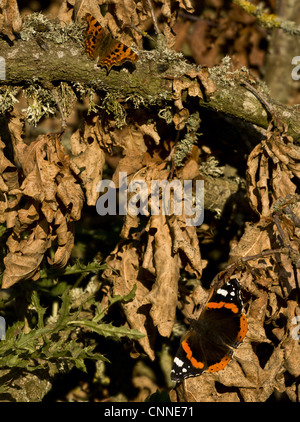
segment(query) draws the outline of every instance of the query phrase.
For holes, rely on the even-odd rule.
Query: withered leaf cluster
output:
[[[281,128],[281,130],[272,124],[270,124],[266,139],[254,148],[249,157],[247,175],[249,190],[249,195],[250,203],[254,210],[263,216],[268,216],[272,206],[276,200],[297,192],[297,181],[300,176],[300,155],[298,146],[294,142],[292,137],[286,135],[287,128]]]
[[[23,139],[24,121],[17,115],[12,115],[8,127],[12,141],[16,165],[9,161],[4,154],[5,145],[1,141],[1,207],[0,222],[6,224],[6,228],[12,230],[7,242],[7,253],[4,259],[5,270],[3,276],[2,287],[7,288],[19,281],[30,278],[34,280],[39,279],[39,268],[46,252],[50,247],[55,245],[53,258],[48,257],[49,264],[62,268],[66,265],[74,245],[74,222],[80,220],[84,197],[82,189],[70,169],[70,159],[64,150],[61,141],[61,134],[55,134],[39,135],[30,145],[26,145]]]

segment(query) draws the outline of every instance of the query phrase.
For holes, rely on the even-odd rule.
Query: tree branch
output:
[[[160,104],[173,100],[173,80],[178,78],[185,79],[185,74],[196,67],[189,64],[175,52],[165,49],[139,52],[139,60],[136,64],[136,70],[128,73],[122,69],[112,70],[108,75],[84,54],[82,45],[69,41],[59,45],[52,42],[47,42],[49,49],[43,50],[34,39],[30,41],[17,40],[11,48],[4,40],[0,40],[0,51],[6,62],[6,81],[0,81],[1,85],[15,85],[22,86],[26,82],[36,79],[49,82],[64,81],[72,83],[77,82],[91,86],[95,89],[115,94],[121,99],[133,99],[136,103],[145,105]],[[216,90],[210,95],[199,100],[199,106],[211,109],[246,121],[263,128],[267,128],[269,123],[269,117],[264,104],[252,93],[235,78],[226,75],[226,71],[220,73],[220,66],[210,70],[210,77],[216,86]],[[289,124],[288,134],[293,136],[296,141],[300,142],[300,111],[295,107],[288,107],[268,98],[268,103],[272,105],[279,119]]]

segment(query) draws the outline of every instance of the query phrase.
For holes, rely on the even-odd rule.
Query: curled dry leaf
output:
[[[150,312],[153,322],[162,336],[170,336],[174,323],[177,303],[178,287],[178,280],[180,276],[180,269],[185,265],[185,270],[200,277],[202,268],[201,256],[198,241],[196,234],[195,227],[187,227],[183,224],[180,226],[177,215],[167,219],[163,214],[158,216],[151,216],[146,229],[148,233],[148,241],[144,257],[146,257],[142,267],[155,274],[155,282],[148,296],[148,300],[152,304]]]
[[[66,215],[65,217],[59,208],[56,215],[54,222],[55,232],[55,236],[58,246],[52,259],[48,258],[48,263],[59,268],[63,268],[66,266],[71,254],[74,244],[74,223],[67,222]]]
[[[76,19],[77,22],[80,22],[85,17],[87,13],[89,13],[93,16],[99,21],[99,17],[101,16],[100,11],[100,9],[98,3],[93,0],[75,0],[74,9],[74,15]]]
[[[63,26],[71,24],[72,22],[73,9],[70,9],[68,3],[70,3],[66,1],[60,3],[60,6],[57,12],[57,18],[61,23]]]
[[[181,109],[181,110],[174,114],[173,120],[174,126],[175,124],[175,129],[179,131],[183,129],[185,126],[189,116],[190,115],[188,109],[184,108]]]
[[[136,329],[146,336],[139,339],[139,343],[147,354],[153,361],[155,357],[154,350],[155,331],[149,317],[149,306],[145,298],[149,292],[147,284],[139,281],[140,265],[140,255],[141,251],[132,242],[124,241],[118,244],[107,260],[108,268],[103,272],[103,277],[111,282],[113,295],[127,295],[133,288],[135,284],[137,286],[135,296],[130,302],[122,303],[121,304],[123,310],[130,328]]]
[[[16,225],[12,234],[8,239],[7,244],[9,252],[4,259],[5,270],[3,274],[2,288],[8,288],[20,280],[25,280],[29,278],[36,279],[39,277],[39,266],[47,249],[51,246],[51,237],[49,233],[49,226],[46,220],[38,221],[35,226],[31,229],[27,238],[22,239],[23,230],[17,231]]]
[[[177,16],[179,8],[185,10],[190,13],[194,12],[194,8],[189,0],[183,0],[175,3],[169,0],[162,2],[157,0],[153,0],[154,14],[156,11],[155,7],[157,3],[159,13],[161,14],[160,19],[163,23],[161,30],[165,37],[169,48],[173,47],[175,40],[175,36],[172,31],[175,24],[177,20]]]
[[[19,188],[18,171],[16,167],[4,156],[3,149],[5,148],[5,144],[0,140],[0,223],[6,223],[6,227],[9,228],[13,227],[16,215],[17,215],[16,206],[18,205],[21,195]]]
[[[82,182],[82,184],[85,189],[87,204],[91,206],[96,204],[99,194],[97,191],[97,185],[102,179],[103,167],[105,163],[105,154],[103,150],[100,146],[97,140],[97,137],[94,130],[94,125],[85,124],[84,131],[82,135],[79,128],[71,137],[71,141],[72,153],[76,156],[72,158],[72,164],[74,164],[78,170],[78,177]]]
[[[171,333],[174,323],[175,318],[177,301],[178,281],[180,274],[180,259],[178,254],[172,254],[172,240],[169,228],[165,216],[159,215],[157,216],[151,216],[146,230],[148,231],[148,243],[152,244],[150,247],[153,254],[152,258],[155,271],[155,282],[150,292],[147,297],[148,302],[151,304],[150,315],[153,321],[154,326],[156,326],[160,335],[168,337]]]
[[[263,141],[255,147],[249,156],[247,166],[247,175],[248,189],[250,204],[254,210],[263,216],[268,216],[272,206],[277,199],[286,197],[287,195],[295,193],[297,188],[297,180],[300,176],[300,150],[299,146],[295,145],[292,138],[287,136],[285,132],[281,133],[276,127],[274,130],[271,124],[267,134],[267,139]]]
[[[69,156],[65,154],[61,141],[60,135],[41,135],[26,148],[23,148],[23,153],[21,163],[23,166],[25,178],[21,186],[21,190],[24,196],[31,198],[41,204],[41,209],[48,222],[52,222],[59,207],[58,200],[62,201],[67,210],[68,218],[71,221],[80,219],[82,204],[83,206],[83,193],[80,186],[76,181],[70,170]]]
[[[207,69],[202,69],[198,71],[194,70],[189,71],[184,75],[179,78],[174,78],[173,83],[173,94],[174,104],[178,111],[174,114],[173,121],[175,125],[176,130],[182,130],[185,126],[190,114],[188,109],[183,106],[183,101],[187,102],[188,101],[184,93],[186,92],[187,96],[194,97],[204,98],[204,94],[207,97],[213,94],[216,88],[214,83],[210,78]]]
[[[147,338],[140,339],[139,343],[152,360],[154,356],[152,340],[156,329],[161,336],[170,336],[174,324],[177,304],[178,282],[182,265],[181,259],[186,265],[186,269],[193,273],[201,274],[201,260],[198,242],[196,244],[196,233],[185,233],[173,219],[172,223],[167,222],[166,215],[150,216],[145,232],[146,236],[146,243],[142,242],[142,237],[131,240],[122,241],[107,259],[107,263],[112,269],[118,271],[118,276],[111,269],[105,270],[104,275],[113,285],[113,294],[127,294],[136,282],[137,286],[136,295],[132,302],[122,305],[125,315],[130,326],[146,334]],[[176,226],[173,231],[171,225]],[[128,229],[127,234],[130,240]],[[191,244],[186,240],[190,239]]]

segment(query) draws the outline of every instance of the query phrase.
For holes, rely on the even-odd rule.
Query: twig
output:
[[[201,17],[202,16],[196,16],[189,13],[185,12],[181,10],[180,10],[178,14],[178,16],[188,20],[197,21],[202,21],[206,23],[211,26],[217,27],[217,23],[214,21],[210,19]]]
[[[154,38],[152,37],[146,32],[142,30],[141,30],[135,26],[133,25],[132,25],[127,24],[123,26],[126,27],[130,28],[134,30],[138,33],[144,37],[148,38],[150,40],[154,43],[156,44],[156,42]]]
[[[276,29],[281,29],[285,32],[290,35],[295,35],[300,36],[300,26],[295,23],[296,22],[290,21],[286,21],[282,20],[277,16],[273,14],[269,14],[264,12],[261,7],[253,4],[246,0],[233,0],[233,3],[241,7],[244,11],[250,15],[255,17],[259,21],[261,25],[267,28]]]
[[[156,19],[153,7],[151,0],[147,0],[147,2],[149,9],[153,22],[156,34],[160,34],[161,32],[158,26],[157,19]]]
[[[251,260],[255,260],[268,256],[278,253],[283,253],[287,254],[287,250],[286,250],[283,248],[277,248],[279,249],[266,250],[259,253],[255,255],[250,256],[242,257],[240,259],[243,263]]]
[[[277,127],[279,127],[280,123],[279,117],[278,116],[274,108],[263,96],[263,95],[250,84],[246,81],[245,80],[242,80],[239,82],[243,85],[245,85],[247,89],[253,93],[265,106],[272,117],[276,119],[277,123]]]

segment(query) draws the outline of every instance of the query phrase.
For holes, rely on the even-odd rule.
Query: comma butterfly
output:
[[[106,32],[100,24],[91,14],[86,14],[86,20],[88,24],[86,32],[85,47],[85,51],[92,60],[98,58],[97,66],[106,67],[108,72],[109,72],[112,66],[121,66],[125,61],[133,62],[137,60],[138,56],[128,47],[114,38],[111,34]]]

